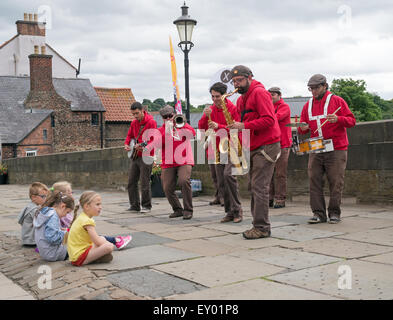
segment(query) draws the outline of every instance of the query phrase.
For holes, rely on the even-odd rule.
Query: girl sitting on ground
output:
[[[50,190],[53,192],[59,191],[66,195],[73,197],[73,195],[72,186],[70,182],[66,181],[60,181],[55,183],[54,183]],[[61,227],[65,229],[70,228],[71,223],[73,219],[73,215],[74,214],[70,213],[60,219]]]
[[[47,261],[54,261],[65,260],[68,258],[67,249],[65,245],[67,238],[67,232],[61,228],[60,219],[65,216],[74,209],[74,199],[71,197],[60,192],[53,192],[36,212],[33,223],[35,230],[35,240],[37,248],[41,257],[42,258]]]
[[[130,242],[132,238],[130,235],[125,237],[104,237],[97,234],[93,217],[99,215],[102,209],[102,200],[100,195],[93,191],[85,191],[81,196],[79,201],[83,211],[80,215],[76,217],[79,205],[76,206],[74,213],[74,220],[71,226],[68,240],[67,249],[71,263],[76,266],[80,266],[95,262],[109,262],[113,259],[112,252],[114,248],[114,244],[119,250],[123,248]]]

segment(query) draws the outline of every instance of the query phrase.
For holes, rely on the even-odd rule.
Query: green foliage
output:
[[[3,175],[7,174],[8,169],[6,165],[1,163],[0,164],[0,175]]]
[[[146,99],[143,99],[142,105],[147,105],[148,107],[148,111],[158,111],[163,107],[166,105],[170,105],[170,106],[174,107],[175,104],[174,101],[169,101],[165,102],[165,100],[161,98],[157,98],[152,102],[151,100],[144,98]],[[193,113],[202,112],[205,107],[205,104],[201,105],[199,105],[195,108],[194,106],[190,104],[190,112]],[[183,100],[181,100],[183,114],[186,110],[186,102]]]
[[[354,80],[350,78],[348,79],[334,79],[331,88],[331,92],[343,98],[347,103],[350,109],[353,113],[358,121],[373,121],[382,119],[382,111],[379,105],[374,102],[374,98],[372,94],[366,91],[366,82],[363,80]]]

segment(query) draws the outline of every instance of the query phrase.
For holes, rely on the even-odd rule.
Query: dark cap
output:
[[[271,87],[271,88],[267,90],[270,92],[275,92],[281,95],[281,89],[278,87]]]
[[[310,78],[308,82],[308,86],[313,86],[321,84],[323,84],[327,83],[327,81],[326,77],[321,74],[315,74]]]
[[[163,107],[159,112],[162,117],[169,115],[175,114],[174,113],[174,108],[172,106],[168,105],[167,105]]]
[[[247,77],[251,75],[252,77],[253,75],[253,74],[251,70],[247,67],[242,65],[237,65],[239,66],[235,66],[231,71],[231,77],[242,76]]]

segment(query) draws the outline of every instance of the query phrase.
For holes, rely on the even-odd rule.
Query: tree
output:
[[[356,117],[357,121],[373,121],[382,119],[382,111],[380,107],[374,101],[373,95],[366,91],[366,82],[363,80],[354,80],[350,78],[348,79],[334,79],[331,88],[331,92],[343,98],[347,103],[349,107]]]

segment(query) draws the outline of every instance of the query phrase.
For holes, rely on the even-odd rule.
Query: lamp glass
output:
[[[191,42],[192,38],[192,34],[193,30],[195,24],[189,21],[180,21],[176,23],[176,25],[178,30],[179,36],[181,42]]]

